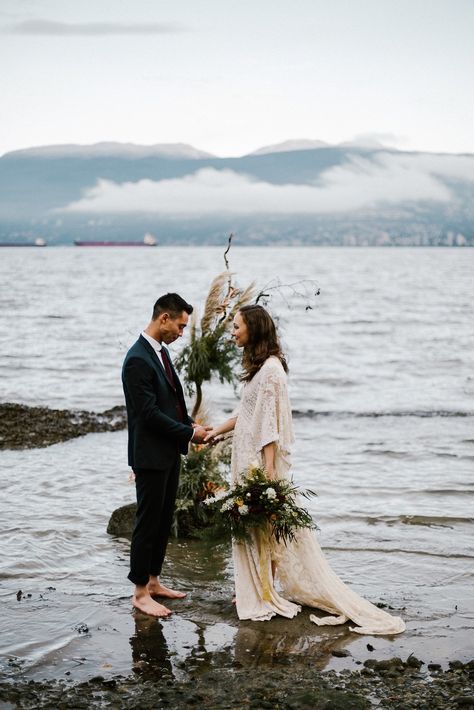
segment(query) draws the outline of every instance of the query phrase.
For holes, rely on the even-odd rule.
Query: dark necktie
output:
[[[165,371],[168,379],[170,383],[173,387],[175,391],[177,398],[177,410],[178,416],[180,421],[184,422],[184,411],[177,393],[176,383],[171,366],[170,358],[168,352],[166,348],[162,347],[161,351],[162,359]]]
[[[168,353],[164,347],[162,347],[160,353],[161,351],[161,357],[167,377],[169,381],[175,389],[175,383]]]

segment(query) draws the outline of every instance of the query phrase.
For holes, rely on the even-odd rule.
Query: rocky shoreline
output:
[[[137,676],[104,678],[100,675],[78,684],[61,681],[41,682],[16,680],[15,684],[0,682],[0,699],[6,707],[21,708],[99,708],[103,707],[124,708],[175,708],[199,706],[206,708],[267,708],[287,710],[309,709],[314,710],[365,710],[374,706],[399,710],[455,710],[461,708],[474,708],[474,660],[468,663],[452,662],[447,672],[437,668],[421,670],[423,663],[412,656],[404,662],[397,658],[383,661],[367,660],[360,671],[315,671],[310,658],[291,657],[278,659],[268,668],[242,668],[242,664],[230,664],[222,657],[222,667],[201,673],[194,668],[189,668],[189,680],[177,681],[163,671],[154,678]]]
[[[182,635],[165,655],[159,641],[154,642],[154,623],[149,634],[138,631],[133,637],[133,665],[96,675],[101,666],[83,658],[82,676],[74,678],[73,658],[57,658],[47,681],[37,675],[33,678],[15,658],[9,658],[0,679],[0,708],[177,708],[199,706],[206,708],[253,708],[332,710],[362,710],[375,707],[399,710],[454,710],[474,707],[474,659],[465,663],[454,659],[447,665],[432,662],[430,643],[413,635],[417,644],[410,648],[390,648],[389,654],[404,657],[386,657],[382,644],[369,637],[363,639],[362,649],[352,653],[342,644],[324,641],[319,630],[307,622],[307,609],[295,620],[276,619],[256,629],[237,622],[229,600],[232,595],[231,585],[223,579],[217,548],[173,542],[171,558],[174,581],[186,588],[191,573],[197,591],[175,609],[182,621]],[[125,409],[119,406],[102,413],[61,410],[12,404],[0,404],[0,449],[23,449],[46,446],[90,433],[121,430],[126,426]],[[96,657],[106,656],[107,633],[110,638],[109,658],[116,658],[118,638],[125,637],[124,645],[128,645],[128,632],[118,632],[117,616],[110,631],[95,629],[79,653],[89,657],[93,643]],[[240,635],[238,650],[224,639],[218,648],[193,646],[189,629],[216,629],[216,635],[222,634],[227,625],[235,627]],[[61,599],[58,595],[49,602],[38,594],[30,614],[44,614],[48,603],[54,611],[54,624]],[[126,534],[131,512],[125,505],[123,515],[113,522],[117,527],[110,531],[117,536]],[[117,614],[124,605],[123,619],[131,619],[127,600],[112,607]],[[176,648],[189,649],[180,661]],[[292,636],[286,648],[283,638],[290,632]],[[327,658],[333,659],[329,670],[324,670]],[[413,649],[424,661],[408,654]],[[23,618],[29,609],[26,605],[22,610]],[[200,576],[196,583],[196,569]]]
[[[103,412],[99,413],[82,410],[59,410],[46,407],[34,407],[13,403],[1,403],[0,408],[0,450],[7,449],[23,449],[44,447],[91,433],[116,431],[126,428],[126,411],[124,406],[117,406]]]

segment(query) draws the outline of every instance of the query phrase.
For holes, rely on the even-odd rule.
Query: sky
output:
[[[289,139],[315,139],[334,144],[362,136],[374,137],[386,145],[409,150],[474,154],[474,42],[474,0],[247,0],[0,0],[0,153],[33,146],[69,143],[85,144],[113,141],[141,144],[186,143],[219,156],[238,156]]]

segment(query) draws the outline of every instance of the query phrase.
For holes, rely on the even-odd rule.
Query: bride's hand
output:
[[[214,444],[218,442],[220,439],[219,432],[215,429],[210,429],[204,440],[204,443]]]

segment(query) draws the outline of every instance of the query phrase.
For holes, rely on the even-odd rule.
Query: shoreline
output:
[[[125,708],[149,707],[162,708],[202,705],[211,708],[267,708],[353,710],[365,710],[375,706],[400,710],[445,710],[474,707],[474,660],[466,664],[452,662],[448,670],[433,668],[422,671],[419,660],[412,656],[404,662],[397,658],[381,661],[366,662],[360,670],[323,671],[315,670],[310,660],[292,657],[274,659],[270,667],[247,668],[237,663],[230,665],[221,660],[218,668],[209,669],[209,659],[198,655],[188,669],[189,679],[180,680],[161,670],[154,674],[141,675],[138,668],[135,675],[106,677],[97,675],[79,683],[69,680],[31,681],[15,679],[12,683],[0,680],[0,700],[10,708],[52,707],[99,708],[106,706]],[[201,671],[198,667],[200,660],[205,668]]]
[[[49,446],[91,433],[111,432],[125,429],[127,424],[125,406],[119,405],[100,413],[83,410],[62,410],[41,406],[36,407],[14,403],[0,403],[0,450],[14,450],[40,448]]]
[[[12,589],[4,606],[13,623],[21,614],[23,627],[28,629],[35,659],[9,654],[0,674],[0,699],[8,707],[70,707],[169,708],[200,705],[205,708],[246,708],[362,710],[376,706],[401,710],[444,710],[474,706],[474,661],[465,652],[458,661],[453,645],[441,654],[435,639],[418,634],[410,621],[407,632],[394,637],[361,636],[350,631],[351,621],[341,626],[317,627],[308,618],[315,610],[305,608],[292,620],[277,616],[266,622],[239,622],[231,601],[233,585],[229,570],[224,570],[229,551],[228,545],[209,546],[200,541],[170,541],[168,583],[188,592],[188,598],[167,603],[174,612],[167,620],[154,619],[131,609],[129,584],[121,585],[116,594],[102,595],[73,594],[50,587],[36,591],[24,587],[20,601]],[[66,634],[51,635],[60,625]]]
[[[166,582],[188,592],[188,600],[171,604],[175,612],[167,621],[154,620],[131,611],[129,586],[125,581],[123,560],[128,553],[128,542],[120,537],[106,537],[104,523],[102,544],[113,557],[106,586],[99,584],[79,592],[63,579],[25,577],[21,570],[3,580],[1,595],[4,606],[4,650],[0,665],[0,706],[8,708],[55,707],[177,707],[197,705],[212,708],[269,708],[354,709],[375,707],[439,710],[474,706],[474,664],[469,650],[473,645],[464,619],[452,614],[427,616],[413,595],[398,594],[394,597],[373,587],[369,599],[407,617],[408,630],[398,637],[360,636],[349,631],[350,622],[343,627],[317,627],[307,619],[312,611],[306,609],[292,621],[278,617],[268,622],[238,622],[232,603],[232,578],[227,547],[196,540],[171,540]],[[114,408],[101,414],[7,404],[0,405],[0,448],[33,449],[95,432],[124,429],[124,408]]]

